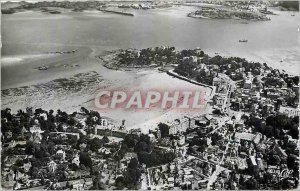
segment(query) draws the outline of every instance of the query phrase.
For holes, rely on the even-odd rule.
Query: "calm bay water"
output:
[[[52,46],[71,45],[95,46],[104,50],[118,48],[142,48],[163,45],[175,46],[180,49],[200,47],[206,49],[227,50],[252,51],[256,51],[279,48],[288,49],[298,46],[298,41],[299,13],[292,17],[290,12],[282,12],[277,16],[270,16],[272,20],[268,22],[249,22],[249,24],[241,24],[243,21],[233,20],[215,20],[195,19],[186,17],[186,14],[197,8],[181,6],[168,9],[162,9],[142,11],[135,11],[135,16],[133,17],[96,12],[82,13],[68,13],[60,15],[47,15],[36,12],[29,12],[10,15],[3,15],[2,22],[3,56],[17,54],[35,53],[44,47],[46,49]],[[238,39],[248,39],[249,43],[238,43]]]

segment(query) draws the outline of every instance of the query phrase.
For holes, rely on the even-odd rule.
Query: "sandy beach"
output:
[[[195,85],[172,77],[155,69],[140,69],[132,71],[118,71],[105,68],[100,61],[96,59],[95,55],[100,53],[96,51],[90,52],[88,56],[86,51],[90,51],[93,49],[85,48],[81,48],[81,56],[86,58],[77,59],[67,55],[57,56],[55,62],[50,58],[47,63],[46,59],[42,58],[43,61],[50,69],[43,71],[30,68],[24,71],[16,70],[25,75],[25,72],[33,72],[35,75],[26,81],[22,80],[16,84],[15,81],[10,82],[15,85],[7,88],[1,91],[2,95],[2,107],[8,107],[15,111],[29,107],[48,109],[60,109],[68,112],[72,112],[78,110],[83,106],[89,109],[97,110],[94,105],[94,101],[96,93],[101,90],[128,90],[137,89],[146,91],[151,89],[168,90],[177,90],[198,89],[209,95],[211,90],[207,88]],[[125,110],[121,109],[115,110],[98,110],[102,115],[106,116],[114,120],[119,125],[123,119],[131,118],[126,122],[129,128],[134,128],[146,122],[152,124],[154,119],[161,120],[170,117],[170,110],[158,109],[154,108],[149,110],[139,111],[141,110]],[[10,70],[16,69],[20,64],[25,68],[33,65],[29,62],[30,58],[35,60],[35,67],[39,63],[37,57],[31,58],[25,57],[26,63],[17,59],[15,63],[8,66]],[[62,70],[59,72],[52,73],[52,77],[39,79],[49,70]],[[197,110],[197,115],[207,112],[204,107],[199,113]],[[179,115],[182,111],[172,111]],[[69,67],[75,64],[80,67]]]
[[[298,34],[291,20],[299,17],[298,12],[294,18],[288,13],[282,13],[277,16],[272,16],[272,21],[265,23],[253,22],[243,26],[239,21],[211,21],[187,18],[185,14],[197,8],[184,6],[161,10],[135,11],[135,17],[124,17],[119,15],[98,13],[97,11],[85,11],[80,13],[68,12],[57,15],[47,14],[35,11],[23,12],[11,15],[4,15],[2,19],[3,31],[3,42],[1,64],[2,108],[9,107],[14,111],[28,107],[48,109],[59,109],[71,112],[78,110],[82,106],[95,110],[94,103],[95,94],[102,89],[179,89],[201,89],[208,94],[209,90],[172,77],[155,69],[138,69],[130,71],[116,71],[105,68],[96,56],[118,49],[134,48],[138,49],[159,46],[174,46],[177,50],[184,49],[192,49],[199,47],[211,56],[215,56],[217,52],[222,56],[235,56],[245,58],[251,61],[265,63],[274,68],[284,70],[290,74],[299,75],[299,50],[294,38]],[[98,111],[103,115],[110,117],[120,124],[123,119],[131,119],[126,121],[128,128],[135,128],[142,127],[146,130],[151,126],[155,126],[159,121],[172,120],[180,115],[188,115],[189,111],[183,112],[154,109],[150,111],[126,111],[122,110],[106,111]],[[210,111],[209,106],[197,113],[191,113],[191,115],[199,115]],[[239,39],[248,39],[248,43],[238,43]],[[76,50],[74,53],[55,53],[58,52],[66,52]],[[47,67],[47,70],[39,70],[39,67]],[[267,35],[256,31],[267,31]],[[284,23],[279,27],[277,23]],[[23,29],[20,33],[19,27]],[[291,34],[286,36],[282,34]]]
[[[93,51],[89,48],[84,47],[84,48],[81,47],[76,49],[75,53],[62,54],[64,53],[55,53],[63,50],[58,50],[46,52],[42,52],[35,54],[15,55],[4,57],[2,59],[2,80],[3,78],[1,85],[3,90],[4,89],[32,85],[46,82],[57,78],[61,76],[67,77],[74,74],[84,71],[89,66],[85,65],[89,62],[84,62],[89,55]],[[47,70],[40,70],[38,68],[44,66],[48,68]],[[65,49],[65,51],[75,50],[70,47],[69,49]],[[78,64],[80,61],[80,65]]]
[[[276,48],[253,51],[251,52],[233,49],[221,50],[223,49],[205,49],[203,50],[211,56],[214,56],[218,54],[218,55],[226,57],[239,57],[244,58],[249,61],[262,63],[266,63],[269,66],[275,69],[284,70],[286,74],[287,73],[293,75],[299,75],[300,64],[300,52],[298,47],[292,47],[288,49]]]

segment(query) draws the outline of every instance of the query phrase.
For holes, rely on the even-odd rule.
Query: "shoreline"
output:
[[[286,50],[281,48],[271,49],[267,49],[263,51],[250,52],[246,51],[238,51],[233,49],[224,50],[220,50],[205,48],[202,50],[205,52],[210,56],[214,56],[219,55],[223,57],[238,57],[246,59],[249,62],[258,62],[261,64],[266,63],[269,67],[280,70],[284,70],[286,74],[295,75],[299,75],[299,71],[300,67],[299,65],[300,57],[299,58],[300,52],[297,47],[291,47],[290,49]],[[296,57],[290,60],[287,59],[292,56]],[[285,61],[281,62],[280,63],[280,59],[282,59]],[[282,54],[281,58],[279,58],[280,53]],[[288,54],[283,54],[286,52]],[[217,52],[218,54],[215,53]]]
[[[27,94],[23,96],[15,96],[3,97],[4,102],[2,102],[1,106],[8,107],[13,106],[14,109],[18,110],[23,105],[25,110],[26,106],[43,107],[49,109],[59,109],[70,111],[83,106],[93,110],[92,104],[94,99],[93,96],[96,90],[103,88],[108,89],[113,89],[127,87],[143,88],[147,87],[150,88],[161,87],[161,81],[165,81],[163,88],[172,87],[181,88],[186,87],[203,89],[206,93],[205,98],[205,109],[200,111],[203,114],[207,113],[210,107],[208,102],[214,92],[214,87],[191,80],[175,74],[169,69],[165,71],[161,71],[159,67],[147,68],[131,68],[131,70],[124,68],[118,68],[117,70],[109,69],[99,57],[110,55],[115,51],[100,51],[96,49],[90,49],[92,50],[87,57],[88,61],[87,65],[91,68],[81,67],[74,71],[74,75],[78,73],[83,73],[89,71],[94,71],[99,76],[95,77],[93,81],[98,80],[94,85],[88,84],[87,88],[93,91],[87,91],[73,92],[71,93],[67,90],[60,93],[55,90],[51,90],[50,97],[46,98],[48,90],[47,89],[39,94],[35,95],[35,99],[29,98]],[[128,124],[128,128],[132,129],[140,126],[144,126],[143,130],[148,131],[149,127],[155,125],[157,121],[168,120],[174,115],[174,117],[181,115],[200,115],[200,113],[182,111],[172,111],[174,110],[161,111],[155,110],[150,113],[146,111],[148,117],[145,117],[143,112],[135,111],[127,111],[100,111],[103,115],[109,117],[118,123],[122,122],[119,120],[126,118],[129,114],[135,122],[132,124]],[[41,87],[44,87],[47,82],[38,80],[34,83]],[[52,76],[54,80],[59,78],[59,74],[56,74],[56,76]],[[29,89],[35,86],[32,84],[27,84]],[[155,83],[151,83],[155,79],[160,82]],[[211,56],[213,55],[208,52],[210,51],[203,50]],[[64,76],[65,80],[71,79],[67,76]],[[50,101],[56,99],[55,103]],[[210,88],[209,92],[205,89]],[[34,89],[38,91],[39,87]],[[13,68],[17,66],[12,66]]]
[[[78,51],[74,52],[74,53],[62,54],[57,53],[53,54],[44,53],[42,52],[34,54],[17,55],[5,56],[1,58],[1,61],[5,60],[6,62],[2,63],[1,70],[2,68],[2,78],[6,80],[1,82],[2,90],[7,89],[20,87],[25,86],[29,86],[41,83],[45,83],[52,80],[63,76],[67,77],[73,74],[80,73],[83,69],[82,61],[88,58],[91,53],[92,53],[92,49],[87,47],[77,47]],[[39,70],[38,67],[47,67],[47,70]],[[64,49],[63,47],[59,48],[60,49]],[[60,52],[59,50],[54,52]]]
[[[296,147],[299,142],[299,86],[300,52],[297,39],[300,31],[295,26],[300,17],[299,13],[270,16],[272,20],[268,22],[251,21],[246,18],[260,18],[240,10],[259,11],[264,9],[267,14],[268,6],[278,4],[267,2],[214,2],[225,6],[224,10],[190,7],[177,6],[171,2],[108,2],[92,1],[80,2],[58,1],[46,2],[19,2],[25,11],[3,17],[3,39],[0,62],[2,79],[1,100],[3,159],[5,166],[2,171],[5,188],[17,190],[35,189],[62,190],[129,190],[133,189],[154,190],[199,190],[295,189],[298,185],[298,170],[294,165],[299,162],[299,151]],[[192,13],[208,17],[201,19],[189,18]],[[226,7],[242,13],[227,13]],[[6,6],[13,6],[16,2],[7,2]],[[40,8],[47,5],[54,8]],[[131,14],[127,7],[134,9]],[[115,7],[123,9],[109,9]]]
[[[267,49],[264,51],[259,51],[253,52],[243,51],[232,49],[223,50],[217,49],[205,48],[201,48],[209,57],[213,57],[218,55],[226,58],[231,57],[237,57],[246,59],[249,62],[258,62],[261,64],[266,63],[269,67],[280,70],[284,70],[286,74],[294,75],[298,75],[298,71],[299,70],[295,71],[295,67],[299,69],[299,61],[300,57],[296,54],[300,53],[297,47],[292,47],[288,50],[285,50],[288,54],[282,54],[284,51],[284,49],[279,48],[275,49]],[[165,72],[170,71],[163,68],[173,67],[171,63],[163,66],[152,65],[142,66],[137,65],[129,66],[120,66],[112,62],[103,59],[103,55],[97,55],[96,57],[102,61],[103,61],[103,66],[109,69],[119,71],[117,70],[124,71],[130,71],[136,69],[153,69],[157,68],[160,72]],[[112,56],[116,54],[125,49],[120,49],[116,50],[110,51],[104,56]],[[280,52],[282,55],[282,63],[279,57],[275,60],[277,55],[277,58]],[[288,58],[292,56],[296,58]],[[179,48],[178,51],[182,51]]]
[[[106,89],[121,89],[125,87],[129,88],[150,89],[156,89],[160,88],[164,89],[173,88],[191,89],[198,88],[202,91],[210,93],[205,87],[196,86],[181,80],[175,79],[164,72],[161,72],[153,68],[149,69],[144,68],[133,71],[110,70],[105,67],[103,62],[97,58],[100,52],[104,55],[111,53],[111,51],[101,51],[94,50],[88,57],[88,60],[90,68],[79,67],[74,73],[83,73],[80,77],[76,77],[76,81],[74,75],[59,77],[59,75],[52,76],[53,80],[49,81],[47,80],[43,81],[37,80],[34,84],[28,83],[21,87],[9,88],[5,90],[2,90],[2,107],[8,107],[15,111],[29,107],[49,109],[60,109],[68,112],[80,108],[82,106],[93,110],[94,96],[97,90]],[[99,111],[100,113],[118,123],[121,123],[121,120],[131,116],[133,122],[128,122],[128,127],[132,129],[136,125],[144,123],[148,121],[165,115],[170,110],[164,110],[156,109],[154,110],[142,112],[133,110]],[[69,88],[76,84],[79,79],[79,83],[87,80],[85,89],[81,87],[79,92],[75,89],[70,91]],[[64,88],[59,85],[62,83],[71,85]],[[94,71],[92,74],[84,73],[85,71]],[[178,116],[182,111],[174,111]],[[161,81],[165,82],[163,86],[161,85]],[[153,80],[158,80],[158,82],[153,83]]]
[[[187,16],[192,18],[209,19],[226,20],[231,19],[235,20],[248,21],[269,21],[271,20],[267,15],[269,14],[264,14],[258,11],[259,12],[252,12],[248,10],[242,9],[236,10],[226,7],[214,8],[216,7],[208,7],[209,11],[205,9],[202,8],[193,12],[188,13]]]
[[[157,69],[161,72],[166,72],[171,69],[164,69],[173,67],[169,65],[161,66],[116,66],[112,63],[103,60],[103,57],[118,53],[120,50],[101,51],[91,47],[81,46],[75,46],[75,45],[69,48],[57,47],[55,51],[51,51],[32,54],[2,56],[1,60],[2,64],[2,75],[6,80],[2,82],[2,89],[7,89],[25,86],[29,86],[40,83],[45,83],[53,79],[57,79],[67,72],[67,77],[81,72],[89,70],[87,66],[92,66],[92,68],[96,68],[99,63],[107,69],[118,71],[125,71],[153,69]],[[280,62],[279,58],[275,60],[278,56],[277,52],[285,53],[282,49],[253,52],[237,51],[228,49],[226,51],[214,49],[208,49],[204,48],[203,51],[211,57],[218,55],[225,57],[237,57],[244,58],[248,61],[254,62],[265,63],[270,67],[276,69],[283,70],[288,74],[297,75],[299,71],[294,69],[299,67],[299,57],[295,48],[291,48],[290,50],[286,50],[287,54],[280,55],[282,56],[284,61]],[[44,71],[36,69],[41,66],[49,66],[49,70]],[[68,52],[71,50],[76,50],[80,49],[74,53],[60,54],[56,52]],[[55,75],[48,76],[49,71],[55,72]],[[7,77],[5,77],[8,73],[15,75]],[[25,75],[25,78],[19,79]]]

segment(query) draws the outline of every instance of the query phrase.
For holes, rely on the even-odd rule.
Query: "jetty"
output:
[[[133,15],[135,14],[126,12],[118,11],[104,9],[98,9],[99,11],[111,13],[119,14],[129,16],[135,16]]]
[[[173,69],[169,70],[166,73],[171,76],[177,78],[188,82],[196,85],[202,86],[208,88],[212,89],[211,90],[209,97],[210,95],[210,98],[211,100],[214,95],[216,91],[216,86],[211,86],[206,84],[200,83],[196,81],[183,76],[176,73],[176,71],[175,73]]]

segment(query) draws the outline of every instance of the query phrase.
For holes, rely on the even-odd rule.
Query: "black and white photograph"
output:
[[[241,1],[237,0],[54,0],[1,0],[1,190],[295,190],[299,189],[299,114],[300,24],[299,1],[288,0],[284,1],[266,0]]]

